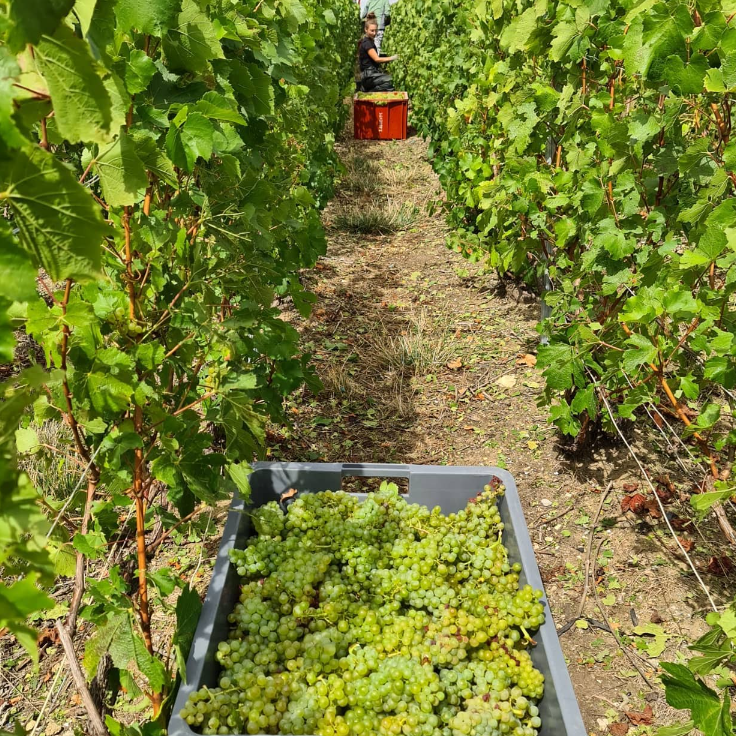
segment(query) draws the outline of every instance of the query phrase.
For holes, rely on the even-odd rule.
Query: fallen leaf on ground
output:
[[[631,511],[636,514],[641,515],[647,512],[647,499],[642,494],[636,493],[636,494],[624,496],[621,502],[621,508],[622,512]]]
[[[461,368],[463,364],[462,365],[462,361],[459,357],[455,359],[450,361],[446,364],[447,366],[450,370],[457,370]]]
[[[728,555],[724,555],[719,557],[715,556],[710,558],[707,568],[708,572],[715,575],[724,576],[733,572],[734,570],[734,564]]]
[[[609,725],[609,733],[612,736],[625,736],[628,732],[630,728],[630,724],[625,723],[621,722],[616,722]]]
[[[635,482],[631,483],[624,483],[622,487],[622,488],[625,492],[630,493],[635,491],[639,489],[639,484],[638,482]]]
[[[532,354],[528,353],[520,356],[517,361],[517,365],[526,365],[530,367],[534,367],[537,362],[537,357]]]
[[[675,530],[680,531],[684,530],[691,526],[692,526],[692,520],[680,517],[674,516],[670,518],[670,523]]]
[[[690,539],[683,538],[678,536],[678,539],[685,552],[691,552],[695,545],[694,541]]]
[[[40,648],[50,645],[56,645],[59,641],[59,637],[58,632],[55,627],[47,627],[41,631],[38,637],[37,643]]]
[[[511,388],[515,386],[517,381],[514,375],[509,374],[499,377],[495,382],[497,385],[503,388]]]
[[[653,713],[651,705],[648,703],[642,712],[632,711],[625,711],[626,715],[634,725],[650,725],[653,721]]]
[[[653,611],[650,617],[651,622],[656,624],[660,624],[664,622],[664,620],[657,610]]]

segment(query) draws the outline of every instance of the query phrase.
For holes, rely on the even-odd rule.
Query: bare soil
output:
[[[328,255],[303,280],[319,297],[309,320],[287,315],[301,331],[305,348],[312,352],[324,389],[316,395],[306,389],[289,404],[290,428],[273,428],[268,458],[273,460],[476,465],[507,467],[516,480],[557,629],[576,618],[583,596],[586,564],[591,574],[581,618],[560,637],[585,722],[591,734],[617,733],[684,720],[666,704],[658,678],[658,658],[673,659],[683,643],[703,633],[707,600],[661,518],[621,512],[621,499],[635,491],[652,497],[632,456],[620,438],[603,437],[575,455],[566,450],[539,403],[545,382],[535,365],[540,307],[537,296],[497,278],[446,247],[444,216],[435,205],[443,196],[422,139],[412,137],[405,141],[377,142],[343,140],[340,150],[346,170],[337,195],[323,214],[329,237]],[[689,506],[683,493],[693,482],[677,463],[677,452],[646,425],[627,428],[628,440],[651,476],[675,492],[666,507],[674,519],[687,515]],[[723,542],[716,528],[706,521],[678,534],[694,547],[690,554],[718,602],[727,600],[734,578],[705,572],[709,558]],[[414,213],[411,218],[395,218],[396,213]]]

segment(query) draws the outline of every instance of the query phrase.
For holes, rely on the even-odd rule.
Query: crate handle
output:
[[[346,463],[341,465],[341,473],[342,477],[390,477],[409,478],[411,473],[411,466],[405,464],[375,463]]]

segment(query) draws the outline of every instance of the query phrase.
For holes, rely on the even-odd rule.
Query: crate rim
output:
[[[537,637],[542,640],[550,669],[555,674],[554,681],[555,693],[560,706],[564,729],[558,736],[587,736],[588,731],[585,727],[549,606],[514,478],[509,471],[493,466],[445,466],[381,463],[326,463],[270,462],[260,461],[252,464],[252,473],[263,470],[339,472],[342,477],[379,477],[411,479],[413,473],[451,476],[458,473],[499,478],[505,487],[504,498],[514,522],[515,540],[528,585],[544,591],[545,621],[537,632]],[[205,663],[194,658],[194,644],[201,639],[211,639],[211,629],[220,605],[230,564],[229,551],[235,546],[240,519],[247,506],[236,490],[230,505],[215,563],[186,664],[186,681],[181,680],[168,724],[168,736],[200,736],[179,715],[190,694],[199,688]],[[411,502],[411,485],[406,499]],[[364,497],[368,494],[356,493],[351,495]],[[232,732],[227,736],[246,736]]]

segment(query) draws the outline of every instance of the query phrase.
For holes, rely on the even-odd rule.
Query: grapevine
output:
[[[265,419],[282,417],[282,398],[303,383],[318,385],[293,329],[281,319],[279,304],[288,298],[306,316],[314,299],[299,282],[299,269],[313,265],[326,246],[319,213],[330,196],[338,165],[333,143],[348,114],[343,100],[351,79],[357,9],[347,0],[256,0],[233,3],[186,0],[95,2],[0,2],[0,208],[0,358],[4,382],[0,384],[0,571],[0,632],[9,631],[37,662],[36,632],[26,622],[51,609],[66,611],[50,622],[58,632],[95,734],[129,732],[112,714],[105,723],[96,710],[86,679],[104,694],[111,682],[157,729],[163,725],[192,636],[201,599],[188,580],[170,570],[152,570],[151,561],[161,542],[205,507],[239,490],[247,496],[249,463],[262,451]],[[49,424],[58,427],[59,446],[50,447],[82,476],[68,498],[53,488],[34,488],[17,463],[48,451],[38,437]],[[164,642],[154,615],[178,590],[174,641]],[[49,596],[60,578],[73,578],[69,600],[60,603]],[[16,334],[35,347],[27,360],[14,356]],[[84,676],[71,643],[84,646]]]
[[[720,503],[733,494],[728,482],[736,439],[733,422],[736,357],[733,309],[736,211],[734,207],[736,144],[730,135],[736,31],[732,9],[724,2],[644,2],[613,0],[585,4],[542,0],[443,0],[430,6],[411,0],[397,6],[386,40],[404,61],[396,71],[396,85],[410,92],[416,129],[430,138],[435,167],[447,193],[452,247],[470,259],[484,259],[489,269],[523,278],[534,286],[548,281],[553,287],[542,296],[552,313],[539,327],[549,343],[540,347],[538,358],[546,379],[545,403],[559,432],[582,440],[598,421],[612,431],[600,394],[615,407],[615,420],[640,421],[650,413],[677,426],[711,476],[704,489],[730,544],[736,539]]]
[[[528,648],[532,633],[544,620],[541,592],[519,584],[520,564],[511,564],[501,540],[504,526],[495,503],[504,488],[494,480],[460,512],[448,515],[403,501],[395,485],[387,483],[362,503],[344,492],[304,494],[291,503],[285,516],[275,501],[254,511],[255,536],[248,540],[244,549],[231,551],[231,560],[242,580],[241,599],[229,617],[232,628],[226,641],[219,643],[217,658],[222,666],[218,687],[201,689],[191,695],[180,716],[204,734],[248,733],[317,734],[324,736],[369,735],[446,736],[536,736],[541,725],[537,703],[542,696],[544,677],[533,665]]]

